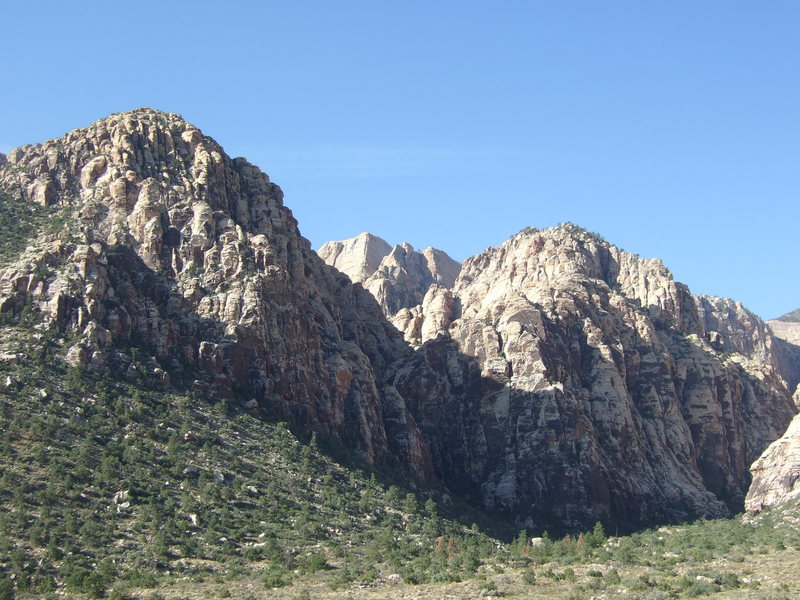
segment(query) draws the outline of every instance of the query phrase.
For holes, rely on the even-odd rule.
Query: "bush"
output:
[[[15,592],[13,582],[5,576],[0,576],[0,600],[15,600]]]
[[[285,586],[290,585],[290,581],[284,580],[285,573],[272,571],[274,572],[269,572],[262,578],[262,582],[266,588],[280,588]]]
[[[617,570],[612,568],[605,576],[605,582],[610,585],[617,585],[621,582],[621,578]]]
[[[536,578],[534,570],[528,567],[523,573],[523,581],[527,584],[532,585],[536,583]]]
[[[325,558],[319,554],[312,554],[307,556],[302,566],[302,570],[307,573],[314,573],[328,569],[329,566]]]
[[[703,580],[695,580],[687,587],[684,590],[685,595],[689,597],[695,597],[713,594],[720,591],[720,587],[717,585],[711,582]]]

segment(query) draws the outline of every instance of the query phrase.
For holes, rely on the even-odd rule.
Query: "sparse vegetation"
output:
[[[797,309],[781,316],[777,319],[781,321],[792,322],[800,322],[800,309]]]
[[[66,221],[65,209],[56,207],[44,207],[27,200],[15,198],[7,194],[0,192],[0,247],[0,266],[7,264],[10,260],[16,257],[40,234],[53,234],[58,232],[63,226]]]
[[[356,589],[363,597],[386,597],[387,589],[413,588],[415,597],[441,597],[448,590],[469,596],[586,598],[602,594],[633,598],[751,597],[750,592],[790,598],[796,592],[791,565],[800,563],[800,536],[791,511],[768,512],[753,520],[708,521],[647,531],[624,537],[609,537],[602,525],[553,540],[545,533],[534,539],[524,530],[506,543],[441,515],[458,516],[454,504],[435,490],[412,491],[397,481],[335,461],[320,449],[327,441],[299,437],[282,424],[266,422],[231,404],[176,391],[166,392],[64,367],[56,358],[66,345],[54,332],[36,332],[15,322],[3,328],[3,351],[16,354],[20,360],[0,365],[0,504],[0,598],[39,598],[57,593],[78,598],[301,598],[346,597]],[[139,362],[147,359],[136,348],[130,351]],[[774,576],[776,563],[789,575]]]
[[[561,229],[574,236],[586,241],[592,241],[599,244],[608,245],[608,242],[600,234],[585,229],[571,222],[566,222],[558,224],[557,228]]]

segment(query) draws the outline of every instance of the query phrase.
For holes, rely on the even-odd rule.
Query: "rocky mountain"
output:
[[[422,311],[423,323],[438,334],[418,351],[415,363],[397,372],[395,381],[430,443],[435,464],[445,481],[488,506],[516,512],[523,522],[585,522],[587,514],[623,521],[646,521],[651,513],[673,520],[699,515],[721,515],[740,508],[749,483],[748,467],[772,440],[782,433],[795,410],[777,367],[772,334],[760,320],[733,301],[693,296],[656,260],[646,260],[621,251],[593,235],[568,225],[544,231],[525,230],[504,244],[465,261],[453,290],[436,290],[446,310]],[[426,365],[435,371],[421,388],[414,382]]]
[[[383,259],[391,252],[392,248],[385,240],[369,233],[363,233],[355,237],[341,241],[326,242],[316,253],[329,265],[344,273],[355,283],[363,282],[373,274],[379,267]]]
[[[133,379],[186,380],[194,392],[238,402],[332,437],[360,453],[368,463],[398,458],[424,480],[434,479],[426,446],[400,398],[380,393],[380,382],[389,363],[408,352],[399,335],[383,318],[371,296],[322,262],[298,233],[296,220],[283,204],[281,190],[246,160],[229,158],[219,145],[177,115],[141,109],[109,117],[57,140],[12,150],[0,172],[0,189],[13,196],[66,212],[71,226],[36,243],[0,273],[0,312],[17,314],[29,306],[41,315],[43,326],[54,326],[71,339],[65,360],[79,368],[117,373]],[[132,365],[131,346],[141,347],[148,356],[148,373],[139,373]]]
[[[451,258],[443,251],[429,247],[418,253],[410,244],[404,243],[391,247],[383,239],[368,233],[363,233],[354,238],[324,243],[317,252],[324,261],[349,276],[354,283],[358,282],[374,296],[387,316],[393,316],[401,310],[411,308],[421,304],[430,287],[434,285],[448,288],[452,287],[460,270],[460,264]],[[406,339],[412,342],[419,340],[412,335],[407,334]],[[403,332],[408,327],[399,327]]]
[[[745,508],[751,512],[758,512],[767,507],[785,503],[800,497],[800,418],[796,415],[785,434],[773,443],[751,467],[753,481],[746,498]],[[779,363],[790,388],[795,390],[794,401],[800,408],[800,324],[797,320],[798,310],[767,323],[773,332],[777,342]]]
[[[796,309],[779,317],[774,321],[789,322],[800,322],[800,309]]]
[[[459,265],[440,251],[389,245],[369,233],[320,248],[320,254],[351,277],[326,264],[301,236],[279,188],[247,160],[229,158],[217,143],[176,115],[143,109],[106,118],[57,140],[13,150],[0,169],[0,191],[60,216],[65,226],[38,238],[0,270],[0,310],[6,320],[38,321],[41,330],[57,331],[62,358],[77,369],[169,388],[177,387],[318,433],[356,452],[364,462],[392,465],[529,528],[589,526],[598,520],[625,528],[698,516],[721,516],[741,508],[750,479],[747,467],[783,432],[796,411],[776,354],[776,340],[765,324],[734,301],[694,296],[659,262],[623,252],[597,236],[570,225],[540,231],[529,229]]]

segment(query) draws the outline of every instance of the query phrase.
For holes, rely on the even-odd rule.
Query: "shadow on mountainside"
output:
[[[543,324],[534,346],[527,348],[542,360],[544,379],[532,383],[516,351],[503,343],[501,331],[487,321],[479,338],[497,336],[497,355],[481,363],[461,352],[458,343],[446,335],[427,342],[393,372],[390,382],[405,399],[428,442],[438,476],[449,489],[496,514],[504,514],[529,531],[585,530],[598,520],[619,532],[701,518],[722,517],[741,512],[750,479],[749,466],[783,431],[796,410],[785,396],[712,349],[695,341],[667,318],[652,319],[658,340],[647,340],[621,317],[613,323],[620,335],[604,345],[590,339],[583,320],[593,315],[595,330],[603,330],[602,320],[612,319],[609,307],[590,306],[592,295],[574,295],[575,312],[551,315],[532,301],[502,317],[507,322],[516,321],[521,331],[536,331],[535,322]],[[631,309],[649,319],[648,308],[629,298]],[[698,316],[683,316],[695,329]],[[618,272],[619,266],[606,264],[606,272]]]
[[[373,426],[385,432],[387,452],[365,465],[363,432],[346,424],[358,421],[357,406],[344,410],[345,426],[328,423],[313,399],[292,396],[291,382],[308,375],[272,371],[269,356],[283,349],[245,328],[198,316],[195,302],[183,299],[175,279],[149,268],[129,246],[107,249],[108,278],[116,293],[108,300],[100,324],[116,333],[107,365],[117,376],[155,385],[158,368],[170,374],[170,385],[217,403],[222,399],[234,410],[246,410],[273,421],[287,420],[297,432],[318,434],[322,446],[344,463],[378,470],[387,482],[402,481],[411,486],[413,470],[407,462],[409,429],[419,428],[437,480],[453,495],[491,518],[472,513],[464,520],[499,521],[502,529],[566,531],[587,530],[598,520],[610,530],[631,531],[653,525],[729,515],[741,511],[750,476],[747,468],[772,439],[749,442],[742,431],[754,417],[755,393],[743,394],[743,406],[723,406],[732,373],[720,367],[714,383],[718,406],[705,407],[720,418],[698,421],[693,416],[696,387],[705,385],[699,374],[720,360],[693,346],[675,329],[663,328],[658,333],[678,362],[698,363],[676,388],[675,364],[643,364],[641,359],[653,346],[628,327],[631,345],[610,359],[589,343],[578,315],[556,322],[533,305],[548,334],[540,349],[547,376],[546,386],[536,390],[514,386],[513,357],[508,357],[506,373],[486,373],[476,358],[462,353],[454,339],[442,336],[414,351],[406,346],[387,357],[379,342],[361,340],[356,323],[340,323],[340,334],[346,343],[357,343],[370,360],[385,399],[395,389],[409,413],[400,415],[396,404],[384,403]],[[76,328],[83,299],[65,303],[60,328]],[[362,317],[380,315],[380,306],[365,292],[354,286]],[[319,364],[318,348],[291,349],[296,353],[287,364]],[[743,387],[758,389],[751,376],[736,366]],[[621,390],[611,384],[621,370],[628,376]],[[617,389],[617,396],[591,396],[595,389]],[[134,353],[147,372],[131,368]],[[662,382],[661,394],[653,392],[654,382]]]

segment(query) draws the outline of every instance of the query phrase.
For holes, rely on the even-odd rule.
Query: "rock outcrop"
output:
[[[745,507],[748,512],[757,513],[767,507],[779,505],[791,501],[800,499],[800,415],[795,416],[785,434],[771,445],[751,467],[753,480],[745,501]],[[795,399],[800,405],[800,387],[795,395]]]
[[[318,251],[319,256],[327,263],[349,276],[353,282],[358,282],[373,295],[389,318],[394,317],[398,312],[421,304],[431,286],[451,288],[460,270],[460,264],[441,250],[430,247],[418,253],[410,244],[404,243],[391,247],[383,239],[368,233],[363,233],[356,237],[344,241],[326,242]],[[417,344],[420,340],[407,332],[406,339]]]
[[[368,462],[405,462],[421,479],[434,479],[426,446],[401,398],[380,394],[380,380],[389,363],[408,351],[399,334],[384,319],[372,297],[322,262],[298,233],[296,220],[282,202],[282,192],[264,173],[243,159],[228,157],[220,146],[178,115],[143,109],[111,116],[57,140],[12,150],[0,174],[0,189],[43,205],[62,207],[75,225],[52,237],[41,239],[16,263],[0,271],[0,312],[19,311],[27,304],[39,311],[44,322],[77,339],[66,353],[66,360],[79,368],[110,370],[126,376],[184,383],[215,399],[246,402],[302,427],[330,435],[358,452]],[[127,348],[140,345],[149,355],[148,360],[136,362]]]
[[[346,275],[355,283],[363,282],[378,269],[383,259],[391,252],[392,248],[385,240],[366,232],[352,238],[341,241],[326,242],[316,251],[326,264],[334,267]]]
[[[796,389],[800,384],[800,322],[796,321],[778,319],[766,321],[773,333],[777,343],[777,352],[781,370],[791,389]]]
[[[695,297],[659,262],[628,254],[574,226],[523,232],[459,265],[441,252],[389,245],[369,234],[320,249],[320,253],[359,284],[324,263],[301,236],[279,188],[247,160],[229,158],[218,144],[176,115],[141,109],[109,117],[60,139],[11,151],[0,169],[0,190],[48,207],[66,223],[60,232],[40,236],[16,261],[0,270],[0,313],[35,315],[62,334],[64,359],[72,365],[164,386],[185,386],[216,401],[223,399],[336,439],[369,462],[406,466],[418,479],[441,483],[470,501],[514,518],[524,527],[589,527],[596,519],[624,527],[703,516],[720,516],[741,508],[750,478],[747,467],[783,432],[796,411],[780,369],[774,336],[756,317],[732,301]]]
[[[653,519],[678,520],[699,516],[720,516],[740,509],[749,483],[748,467],[785,428],[795,411],[785,384],[776,369],[771,332],[756,317],[732,301],[693,297],[658,260],[647,260],[628,254],[581,230],[566,226],[543,231],[527,230],[501,245],[466,261],[453,289],[436,292],[449,295],[445,311],[430,301],[412,309],[417,330],[435,331],[410,362],[395,372],[393,384],[405,398],[430,445],[436,469],[448,486],[492,509],[511,512],[529,528],[551,523],[586,525],[593,519],[640,525]]]
[[[800,416],[795,416],[785,434],[773,443],[751,467],[753,481],[746,498],[745,509],[756,514],[766,507],[774,506],[800,498]],[[795,403],[800,407],[800,324],[797,320],[797,310],[779,319],[766,322],[775,334],[780,367],[791,389],[795,389],[794,396]]]

